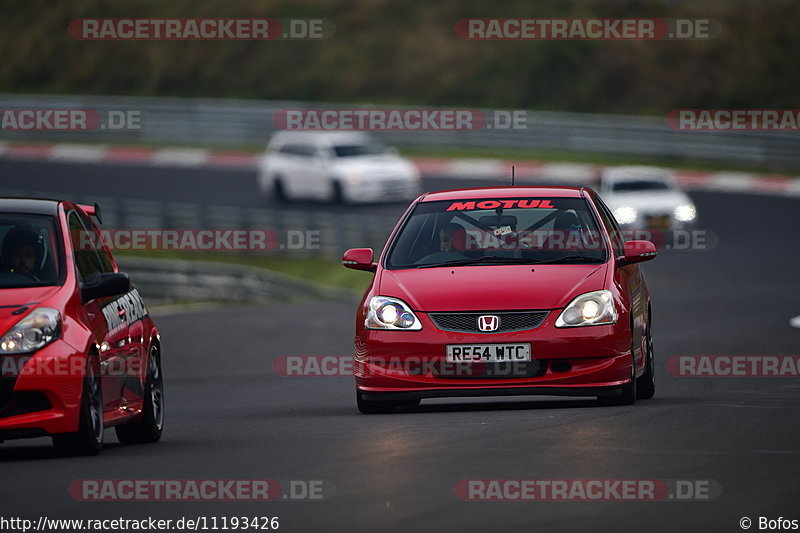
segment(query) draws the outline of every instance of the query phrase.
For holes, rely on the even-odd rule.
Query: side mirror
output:
[[[622,259],[622,264],[632,264],[647,261],[655,258],[657,254],[656,247],[652,242],[643,240],[634,240],[632,241],[627,241],[624,246],[624,256]]]
[[[128,292],[131,288],[129,279],[127,274],[123,273],[101,273],[94,276],[80,288],[81,301],[84,303],[94,299],[103,297],[114,296]]]
[[[357,248],[355,249],[349,249],[343,254],[342,261],[343,266],[351,269],[375,272],[377,264],[373,262],[373,250],[370,248]]]

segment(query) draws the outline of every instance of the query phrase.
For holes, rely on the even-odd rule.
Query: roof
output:
[[[330,143],[350,143],[355,142],[362,143],[369,139],[370,135],[366,132],[360,131],[318,131],[296,130],[286,130],[275,133],[270,142],[277,141],[281,142],[294,141],[317,142],[323,141]]]
[[[11,213],[39,214],[44,215],[56,215],[58,211],[58,206],[61,202],[58,200],[46,199],[18,198],[0,197],[0,212]]]
[[[445,200],[478,199],[484,198],[553,197],[553,198],[562,197],[578,198],[581,197],[581,189],[574,187],[512,187],[492,187],[448,190],[428,193],[421,201],[425,202]]]
[[[602,178],[606,180],[621,181],[640,181],[644,180],[661,181],[669,181],[670,173],[666,170],[660,167],[644,166],[619,166],[605,169],[603,173]]]

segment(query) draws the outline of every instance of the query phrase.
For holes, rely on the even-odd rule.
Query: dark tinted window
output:
[[[589,262],[603,262],[606,258],[606,249],[586,200],[581,198],[487,198],[479,199],[419,203],[400,229],[391,246],[385,266],[390,269],[431,267],[459,263],[488,264],[558,262],[572,263]]]
[[[0,276],[0,288],[26,287],[56,285],[61,278],[61,271],[63,267],[63,256],[55,227],[55,219],[49,216],[0,213]]]

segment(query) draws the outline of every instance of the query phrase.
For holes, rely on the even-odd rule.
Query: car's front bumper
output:
[[[571,328],[555,328],[554,323],[559,312],[551,312],[543,324],[534,330],[494,334],[460,333],[438,330],[424,313],[417,313],[424,328],[416,332],[365,330],[357,337],[354,372],[357,388],[370,399],[380,396],[388,400],[398,394],[413,398],[452,396],[536,394],[595,396],[617,394],[622,386],[631,381],[631,330],[620,324]],[[466,363],[446,363],[446,346],[450,344],[491,344],[530,343],[533,363],[478,363],[471,366]]]
[[[57,340],[32,355],[6,355],[0,356],[3,371],[0,386],[0,440],[76,431],[78,426],[79,412],[83,382],[82,372],[85,367],[85,355],[62,340]]]

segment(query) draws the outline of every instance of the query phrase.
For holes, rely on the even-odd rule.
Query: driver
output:
[[[37,281],[41,281],[40,276],[46,254],[46,250],[43,237],[33,229],[28,227],[16,226],[7,232],[3,241],[2,249],[3,267],[10,272],[25,275]]]
[[[447,223],[439,230],[439,248],[441,252],[450,252],[455,251],[453,244],[453,236],[456,231],[463,229],[459,224],[453,223]]]

